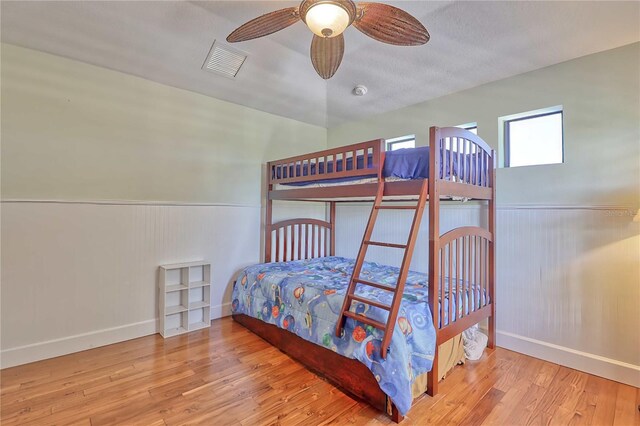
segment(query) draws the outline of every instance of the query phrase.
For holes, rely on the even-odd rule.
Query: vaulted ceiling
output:
[[[150,1],[47,1],[41,2],[1,1],[1,41],[78,60],[294,119],[327,127],[402,107],[578,57],[631,43],[640,40],[640,2],[522,2],[396,1],[385,2],[406,10],[421,20],[432,36],[428,44],[417,47],[401,47],[382,44],[349,27],[345,33],[346,51],[341,67],[331,80],[325,81],[318,77],[310,62],[309,50],[312,34],[301,22],[274,35],[233,45],[249,56],[235,80],[201,70],[214,39],[221,43],[233,29],[250,19],[278,8],[296,6],[298,2],[262,1],[160,2]],[[365,84],[370,91],[363,98],[351,94],[356,84]]]

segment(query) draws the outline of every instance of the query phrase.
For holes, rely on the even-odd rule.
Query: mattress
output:
[[[402,414],[406,414],[412,403],[414,382],[432,369],[435,346],[435,330],[428,302],[427,274],[410,271],[408,276],[388,354],[386,360],[380,357],[382,331],[352,319],[347,319],[343,335],[337,338],[334,331],[354,264],[354,260],[333,256],[329,257],[287,262],[260,264],[248,267],[239,273],[235,281],[232,298],[232,312],[245,314],[287,330],[311,342],[325,347],[349,358],[357,359],[368,367],[379,382],[381,388],[391,399]],[[398,268],[365,261],[361,274],[362,279],[394,285],[400,272]],[[357,313],[385,323],[387,311],[355,301],[351,308]],[[392,293],[375,288],[360,286],[355,294],[387,304],[391,303]],[[460,302],[478,303],[480,294],[473,289],[462,297],[453,297]],[[461,307],[469,305],[453,300],[452,311],[459,315],[456,305]],[[444,299],[447,314],[449,299]],[[444,322],[449,323],[445,314]]]
[[[308,164],[298,164],[287,167],[277,168],[272,171],[273,177],[278,179],[289,176],[310,176],[317,175],[321,178],[305,182],[297,182],[284,184],[281,186],[329,186],[340,184],[368,183],[377,181],[377,174],[373,167],[372,156],[359,155],[356,159],[357,169],[370,168],[373,173],[369,176],[360,176],[349,178],[328,179],[324,178],[325,168],[327,173],[338,172],[345,170],[353,170],[353,157],[349,157],[344,161],[340,159],[335,162],[331,161]],[[387,181],[396,180],[424,179],[429,177],[429,147],[418,147],[386,151],[382,174]],[[483,176],[481,172],[476,178],[476,168],[469,165],[477,160],[477,154],[459,155],[456,151],[445,150],[440,161],[445,178],[456,176],[464,170],[468,173],[473,173],[469,177],[474,184],[481,185]]]
[[[331,179],[327,179],[315,181],[311,181],[302,183],[280,184],[275,184],[274,189],[279,190],[295,189],[296,187],[313,188],[331,187],[348,185],[372,183],[377,183],[378,181],[377,177],[364,177],[366,178],[357,177],[355,178]],[[386,177],[385,182],[404,181],[411,180],[394,177]]]

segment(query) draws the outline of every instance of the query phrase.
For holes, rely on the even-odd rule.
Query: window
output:
[[[554,109],[540,110],[509,117],[500,118],[504,125],[504,147],[505,167],[513,167],[563,163],[563,113],[561,108],[552,108]]]
[[[463,125],[457,126],[455,127],[459,127],[469,131],[472,133],[477,135],[477,123],[473,122],[475,123],[470,123]]]
[[[477,123],[469,123],[464,125],[454,126],[463,129],[470,131],[472,133],[477,135]],[[454,152],[458,152],[458,144],[456,143],[453,144],[453,147],[451,147],[451,141],[448,137],[445,141],[445,149],[449,150],[450,148]],[[475,145],[471,144],[470,145],[466,152],[475,153],[476,149]],[[461,152],[465,151],[461,145]]]
[[[405,136],[386,140],[386,150],[389,151],[406,148],[415,148],[415,135],[409,135]]]

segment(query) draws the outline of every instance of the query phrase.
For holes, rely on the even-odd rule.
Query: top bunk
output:
[[[430,130],[430,146],[385,152],[385,140],[379,139],[268,162],[266,179],[268,200],[351,201],[366,201],[375,198],[380,182],[384,182],[384,196],[393,199],[413,199],[418,196],[424,180],[433,180],[430,191],[435,191],[441,199],[463,199],[492,200],[495,194],[494,189],[496,161],[495,151],[479,137],[465,129],[454,127],[440,128],[433,126]]]

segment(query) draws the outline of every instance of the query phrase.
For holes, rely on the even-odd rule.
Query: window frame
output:
[[[532,164],[523,166],[517,166],[515,167],[538,166],[542,165],[563,164],[565,161],[564,126],[564,111],[561,107],[556,109],[540,112],[533,111],[529,113],[518,114],[515,118],[503,118],[503,137],[504,159],[504,168],[511,168],[510,153],[510,133],[509,126],[511,122],[523,121],[526,120],[539,118],[553,115],[560,114],[561,122],[561,163]]]
[[[468,131],[472,131],[474,128],[476,131],[475,135],[476,134],[477,136],[478,125],[475,121],[474,123],[469,123],[457,126],[455,127],[461,128]]]
[[[472,122],[464,124],[455,126],[454,127],[470,131],[473,129],[476,129],[476,133],[474,133],[477,137],[477,129],[478,127],[477,122]],[[453,152],[457,152],[457,147],[453,147],[451,143],[451,139],[450,138],[446,138],[445,143],[445,148],[446,150],[450,150]],[[471,144],[471,153],[475,153],[476,152],[476,148],[475,144]]]
[[[407,136],[403,136],[394,138],[386,139],[385,142],[385,151],[393,151],[393,145],[411,141],[415,142],[413,148],[417,147],[416,146],[416,139],[415,135],[405,135]]]

